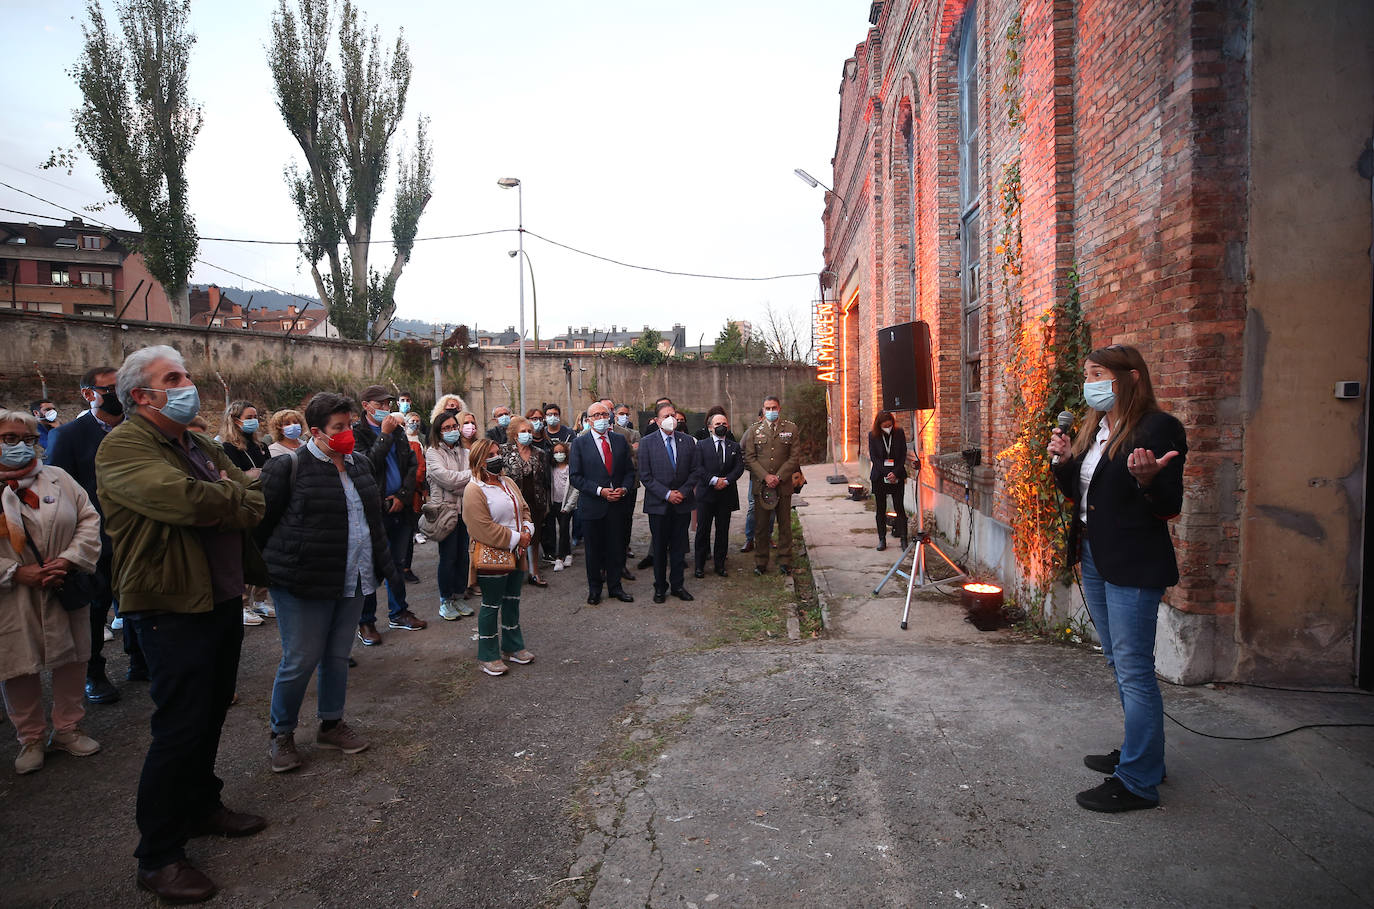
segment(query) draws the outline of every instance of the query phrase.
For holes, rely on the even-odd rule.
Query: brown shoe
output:
[[[340,750],[346,754],[355,754],[365,750],[369,747],[369,743],[341,720],[332,729],[326,730],[322,726],[317,733],[316,743],[319,747]]]
[[[427,622],[418,618],[410,610],[406,610],[390,620],[389,625],[390,629],[411,630],[421,630],[427,628]]]
[[[139,869],[137,873],[137,886],[151,892],[164,901],[171,903],[196,903],[206,901],[216,893],[217,887],[209,878],[197,869],[186,858],[152,870]]]
[[[191,837],[214,835],[229,837],[245,837],[261,831],[267,826],[267,820],[260,816],[232,811],[225,806],[221,806],[191,825],[190,832]]]
[[[508,671],[508,667],[500,660],[494,661],[479,661],[479,666],[482,672],[492,676],[499,676],[504,674]]]
[[[504,659],[518,664],[524,665],[533,662],[534,658],[534,654],[530,651],[526,649],[522,649],[514,653],[503,653]]]
[[[363,623],[358,626],[357,636],[358,640],[366,646],[374,646],[383,644],[383,638],[377,630],[375,623]]]
[[[748,540],[740,550],[741,553],[748,553],[754,551],[754,543],[752,540]]]

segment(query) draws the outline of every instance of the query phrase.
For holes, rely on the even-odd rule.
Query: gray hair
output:
[[[592,401],[588,404],[586,410],[583,412],[589,414],[592,407],[604,403],[605,399],[597,399]],[[614,408],[608,408],[613,412]]]
[[[17,421],[22,423],[27,427],[30,432],[38,432],[38,426],[37,419],[29,410],[11,409],[0,408],[0,423],[4,423],[12,421]]]
[[[138,388],[145,388],[151,380],[147,375],[154,362],[165,359],[173,362],[184,371],[186,367],[182,354],[173,347],[165,345],[157,345],[141,349],[128,356],[118,370],[116,380],[116,395],[129,413],[137,406],[132,397],[132,391]]]

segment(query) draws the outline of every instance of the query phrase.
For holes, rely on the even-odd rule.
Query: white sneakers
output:
[[[553,570],[556,572],[562,571],[565,568],[563,560],[555,560]]]
[[[267,618],[271,618],[276,616],[275,608],[270,601],[263,600],[252,604],[252,611],[261,616]]]
[[[573,556],[570,554],[563,559],[562,563],[564,567],[571,567],[573,562]]]
[[[245,606],[243,610],[243,624],[246,626],[254,626],[263,624],[264,620],[261,616],[254,612],[249,608]]]
[[[23,743],[13,765],[20,776],[41,770],[45,762],[45,751],[50,750],[62,750],[76,756],[89,756],[99,751],[101,747],[99,743],[85,734],[78,726],[66,731],[53,731],[48,738],[46,748],[41,740]]]

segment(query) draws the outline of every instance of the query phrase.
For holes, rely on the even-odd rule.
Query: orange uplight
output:
[[[851,312],[857,303],[857,292],[845,308],[843,316],[841,345],[842,371],[845,381],[842,387],[843,407],[843,456],[842,461],[847,463],[849,451],[848,446],[848,432],[850,424],[849,416],[847,387],[849,375],[847,366],[848,334],[847,324]]]
[[[981,583],[971,583],[963,585],[963,589],[973,594],[994,594],[1002,592],[1002,588],[996,585]]]

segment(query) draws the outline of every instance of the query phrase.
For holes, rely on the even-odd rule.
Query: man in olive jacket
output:
[[[186,430],[199,409],[198,393],[177,350],[161,345],[137,351],[118,369],[116,394],[131,417],[110,432],[95,455],[98,492],[113,550],[113,589],[145,655],[155,710],[151,722],[152,739],[138,786],[136,817],[140,833],[137,884],[168,901],[199,902],[214,894],[215,884],[185,859],[187,837],[209,834],[244,836],[265,828],[264,818],[229,810],[219,798],[223,783],[213,772],[221,730],[234,693],[243,635],[242,602],[244,583],[266,584],[264,564],[248,532],[265,514],[265,501],[257,480],[248,480],[209,436]]]

